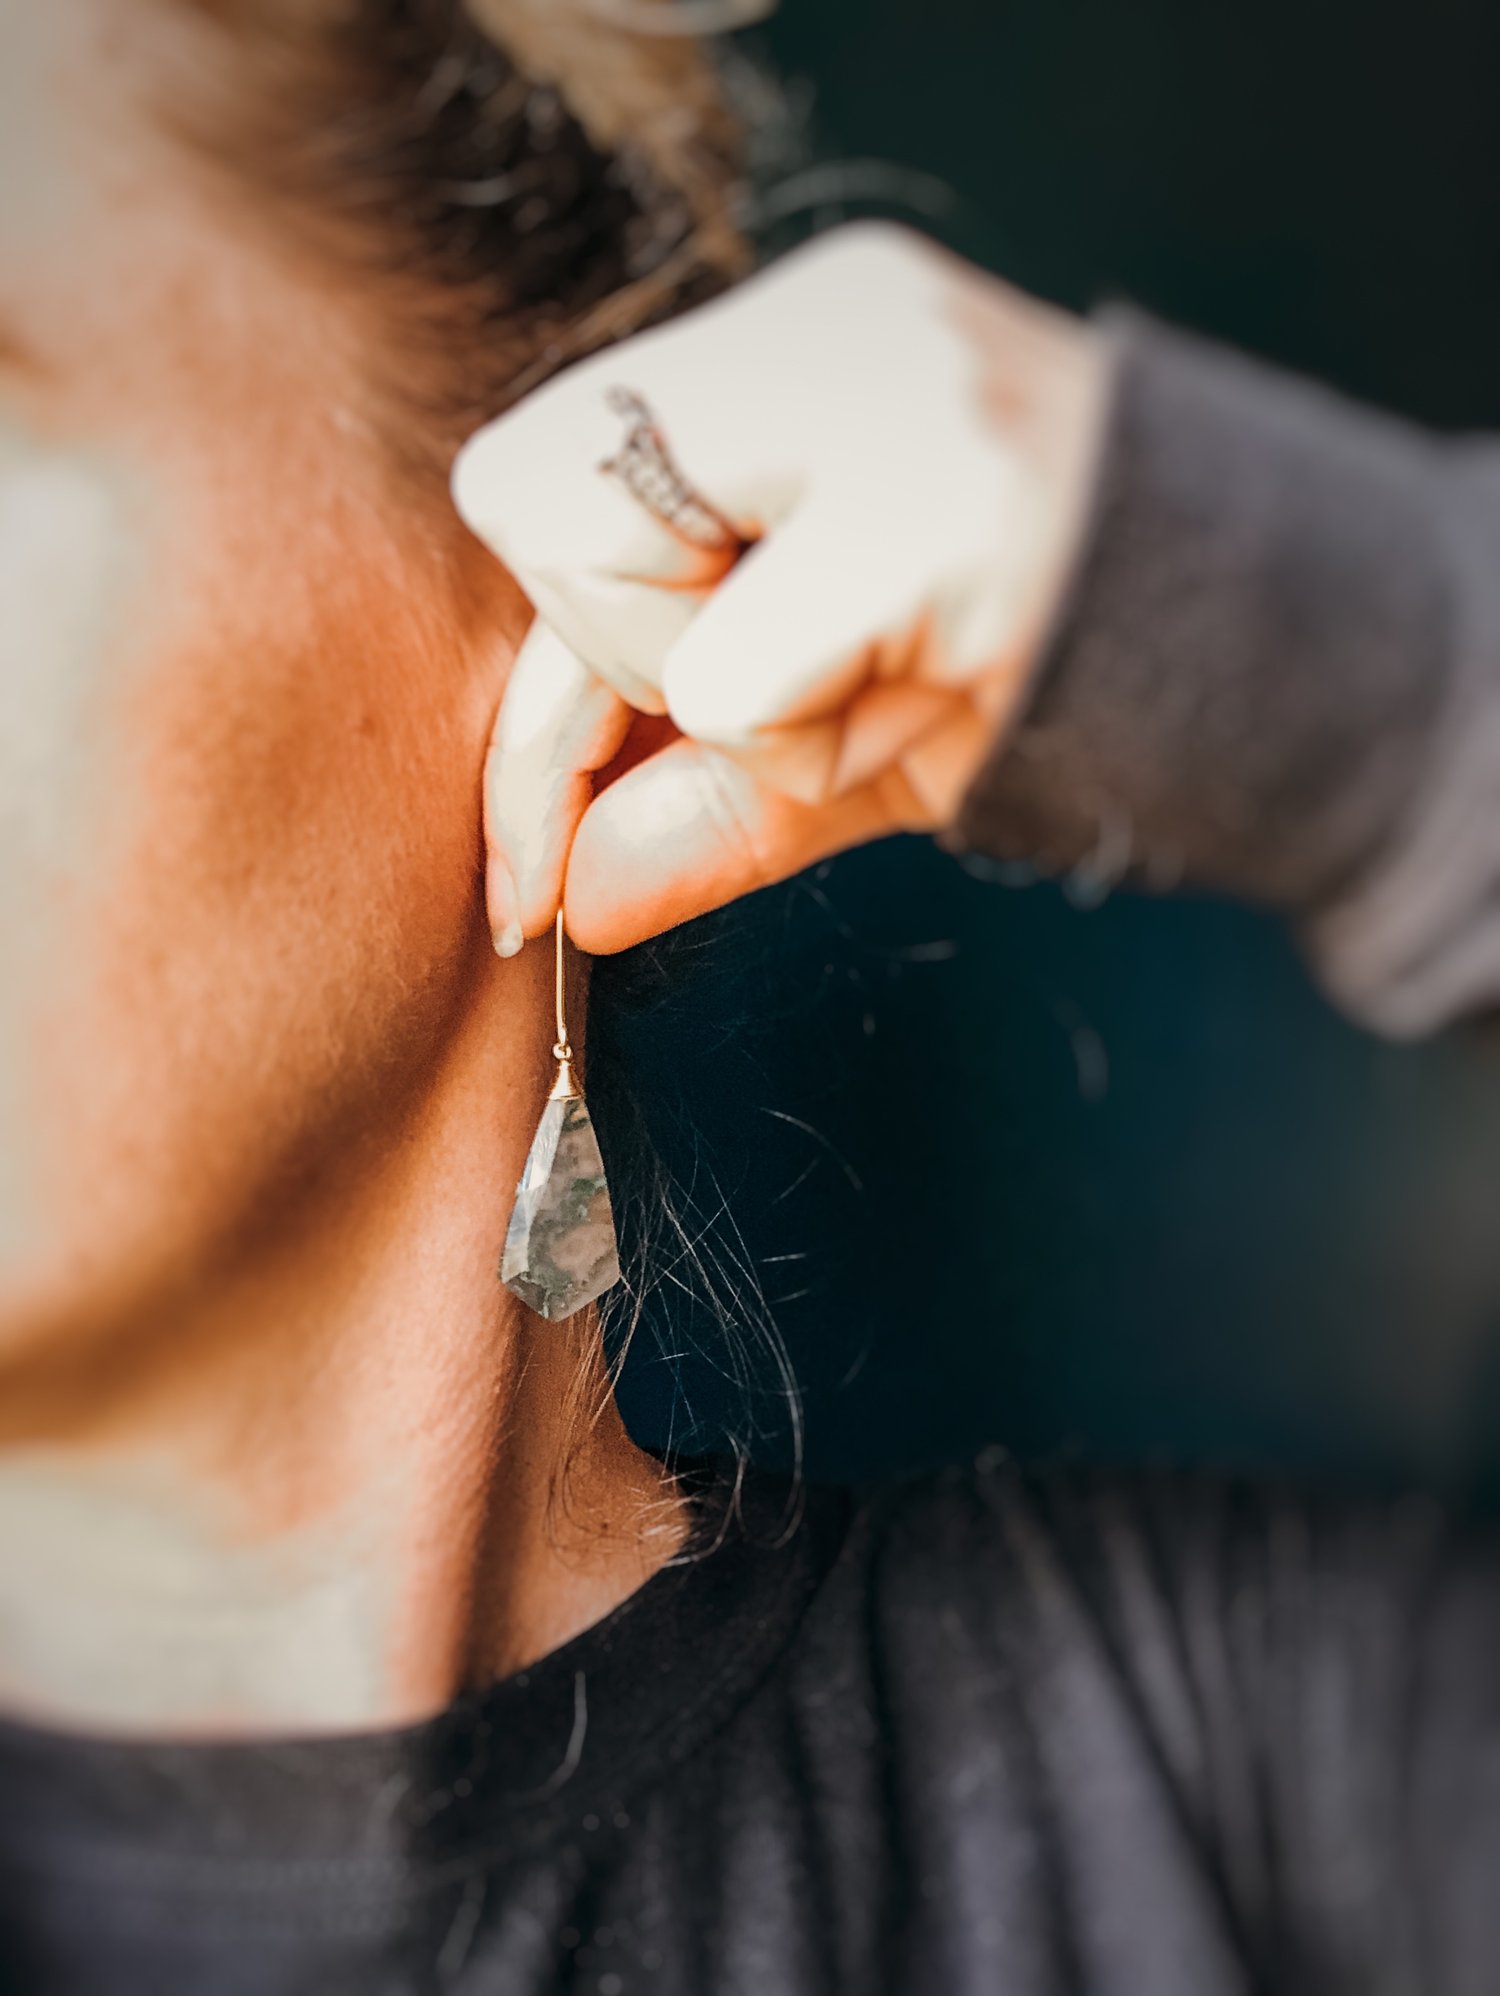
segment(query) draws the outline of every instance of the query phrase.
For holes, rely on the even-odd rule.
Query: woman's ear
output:
[[[552,925],[561,902],[567,862],[577,828],[593,797],[593,776],[620,753],[634,714],[622,697],[591,672],[549,628],[536,619],[519,647],[496,717],[485,764],[484,805],[487,910],[496,951],[503,957],[517,954],[525,938],[544,934]]]

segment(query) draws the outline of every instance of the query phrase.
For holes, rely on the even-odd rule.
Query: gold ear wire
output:
[[[565,932],[563,911],[560,905],[556,918],[554,937],[555,945],[554,979],[555,991],[556,1040],[552,1050],[559,1068],[548,1100],[582,1099],[582,1091],[576,1079],[573,1068],[574,1056],[569,1037],[565,1007]]]

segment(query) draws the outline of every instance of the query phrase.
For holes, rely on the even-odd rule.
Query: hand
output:
[[[565,890],[568,931],[588,951],[617,950],[847,847],[895,831],[944,825],[1024,692],[1083,519],[1104,392],[1104,366],[1093,334],[898,228],[864,224],[825,237],[724,298],[577,366],[475,436],[454,468],[454,498],[467,524],[508,566],[539,612],[500,704],[485,780],[490,917],[502,955],[550,925]],[[647,403],[688,482],[751,543],[738,561],[671,530],[602,465],[622,444],[621,387]]]

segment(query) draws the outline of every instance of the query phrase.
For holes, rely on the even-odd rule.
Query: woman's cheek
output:
[[[89,876],[125,771],[110,751],[124,631],[129,628],[145,572],[141,496],[130,473],[110,460],[40,441],[13,418],[0,415],[0,1254],[8,1250],[26,1225],[28,1107],[21,1092],[31,1073],[36,1026],[67,976],[70,956],[87,949]]]
[[[129,600],[140,584],[144,563],[137,503],[127,474],[101,460],[37,445],[16,426],[0,421],[0,820],[5,832],[0,848],[0,910],[8,911],[10,895],[26,891],[38,873],[74,869],[88,849],[86,806],[98,796],[83,776],[97,749],[109,693],[108,658],[119,646]]]

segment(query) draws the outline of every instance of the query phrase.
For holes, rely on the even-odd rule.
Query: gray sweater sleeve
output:
[[[1026,713],[999,744],[966,799],[947,844],[1164,888],[1185,881],[1280,908],[1296,922],[1323,985],[1351,1014],[1392,1035],[1417,1035],[1500,1002],[1500,443],[1440,440],[1127,312],[1108,315],[1118,367],[1090,525]]]

